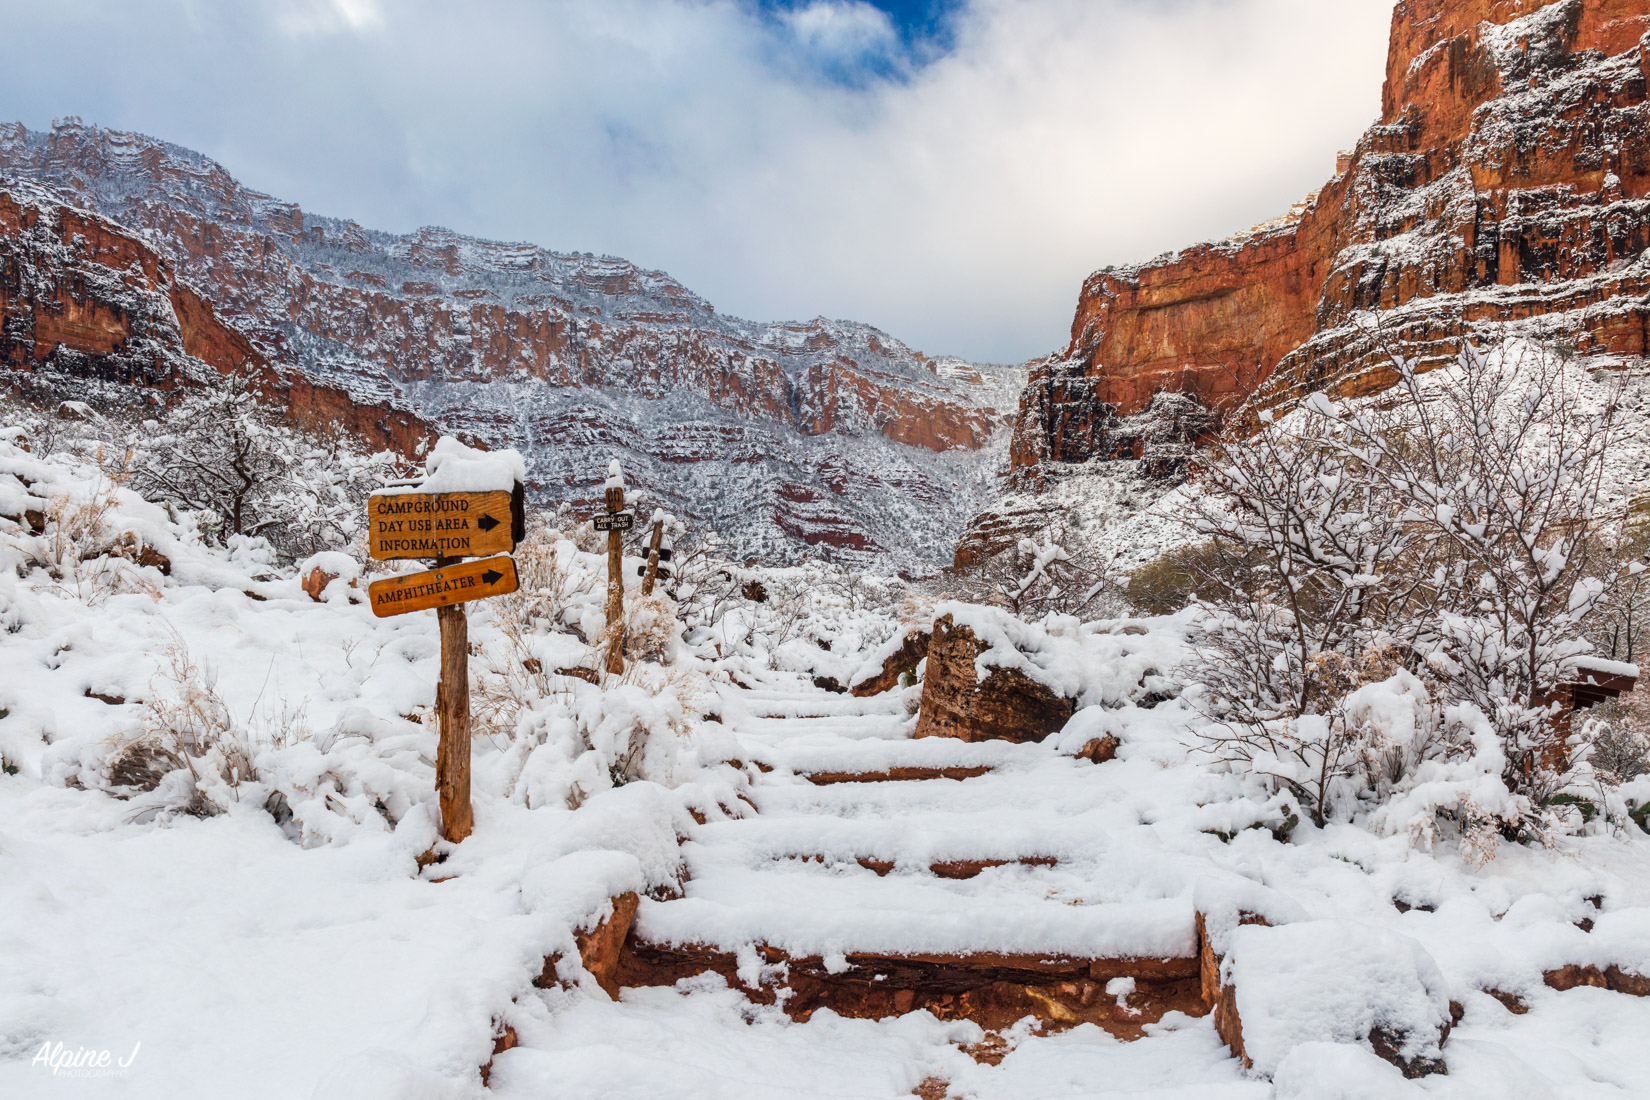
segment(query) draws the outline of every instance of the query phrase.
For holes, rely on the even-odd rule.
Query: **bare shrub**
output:
[[[1617,404],[1612,391],[1589,403],[1574,365],[1558,357],[1503,348],[1489,355],[1465,346],[1454,368],[1423,382],[1411,363],[1397,361],[1398,384],[1380,399],[1346,406],[1314,393],[1284,417],[1253,406],[1211,452],[1197,473],[1207,489],[1192,524],[1210,544],[1211,613],[1201,637],[1210,664],[1205,697],[1227,732],[1215,736],[1216,749],[1229,759],[1248,760],[1256,738],[1270,755],[1279,730],[1304,732],[1316,776],[1306,794],[1324,807],[1323,788],[1363,752],[1336,727],[1335,716],[1349,687],[1341,670],[1370,652],[1391,649],[1411,672],[1435,676],[1438,702],[1461,726],[1438,741],[1438,753],[1477,752],[1469,729],[1487,727],[1498,741],[1500,778],[1512,798],[1468,828],[1543,838],[1554,824],[1545,807],[1567,782],[1553,724],[1561,687],[1588,648],[1588,626],[1620,589],[1619,526],[1601,505],[1605,453],[1614,431]]]
[[[954,580],[962,598],[1002,607],[1020,617],[1035,618],[1052,612],[1088,618],[1114,617],[1126,610],[1123,573],[1116,567],[1111,553],[1100,548],[1092,534],[1080,531],[1055,517],[1033,536],[1023,537],[1012,550],[986,558],[978,567],[959,573]]]
[[[158,420],[144,421],[132,434],[131,486],[150,499],[193,511],[202,534],[218,542],[232,535],[264,537],[287,560],[349,545],[361,531],[366,495],[389,474],[402,471],[395,455],[362,455],[342,440],[314,438],[285,426],[244,379],[214,377],[201,386],[184,389]]]
[[[110,759],[109,783],[130,793],[160,791],[163,803],[149,808],[208,817],[221,811],[223,792],[255,778],[251,741],[236,723],[216,688],[215,679],[195,661],[181,638],[176,638],[163,649],[166,666],[151,686],[139,734],[120,745]],[[183,773],[188,781],[160,790],[170,777]]]

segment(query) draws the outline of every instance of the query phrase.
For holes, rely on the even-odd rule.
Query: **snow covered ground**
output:
[[[11,1097],[904,1097],[923,1085],[959,1099],[1126,1096],[1161,1098],[1634,1097],[1650,1083],[1650,1000],[1600,988],[1549,989],[1542,974],[1575,963],[1650,975],[1650,836],[1597,823],[1545,850],[1504,843],[1481,865],[1444,838],[1425,851],[1394,818],[1284,827],[1285,800],[1200,754],[1196,709],[1160,689],[1198,676],[1182,618],[1026,627],[1025,639],[1054,636],[1086,703],[1062,733],[1031,746],[913,739],[913,688],[861,701],[814,687],[818,674],[845,682],[899,624],[898,586],[830,584],[800,568],[768,574],[769,602],[732,602],[714,625],[662,638],[666,657],[600,689],[552,670],[590,662],[602,597],[600,559],[560,536],[523,564],[524,594],[471,610],[476,702],[475,834],[456,848],[437,841],[431,712],[438,651],[433,613],[375,620],[343,557],[280,568],[253,542],[215,549],[78,458],[41,459],[1,439],[0,594],[0,1095]],[[1251,1003],[1270,1006],[1253,1035],[1259,1077],[1232,1058],[1208,1017],[1173,1012],[1127,1043],[1090,1024],[1048,1034],[1025,1023],[1003,1034],[1001,1064],[978,1063],[965,1049],[988,1039],[978,1025],[915,1012],[878,1021],[821,1011],[797,1023],[709,975],[609,998],[587,974],[570,988],[535,988],[545,956],[574,953],[574,933],[624,891],[644,892],[637,934],[746,951],[760,943],[836,957],[861,949],[1183,954],[1195,946],[1194,917],[1239,897],[1278,927],[1237,929],[1228,950]],[[1442,997],[1465,1010],[1441,1052],[1450,1072],[1409,1082],[1341,1029],[1366,1005],[1423,1018]],[[917,765],[989,767],[975,778],[814,786],[806,774]],[[1010,859],[967,880],[939,877],[930,865],[949,859]],[[1121,741],[1116,759],[1097,766],[1073,757],[1087,740],[1109,734]],[[478,1075],[504,1022],[521,1042],[495,1059],[489,1090]],[[339,574],[315,601],[299,583],[315,563]],[[108,1066],[68,1065],[82,1051]],[[907,600],[907,619],[934,611]]]

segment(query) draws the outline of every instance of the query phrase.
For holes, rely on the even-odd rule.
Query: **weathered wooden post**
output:
[[[523,495],[518,487],[510,491],[430,493],[413,484],[373,495],[369,500],[369,555],[375,560],[433,557],[433,569],[386,578],[369,584],[368,597],[374,614],[382,617],[435,608],[440,640],[440,667],[436,698],[439,739],[436,761],[436,783],[443,838],[450,842],[460,842],[473,832],[470,774],[471,734],[468,675],[468,624],[463,602],[514,592],[518,584],[515,562],[508,555],[525,532]],[[465,556],[498,554],[481,560],[464,561]]]
[[[652,530],[646,567],[641,588],[641,596],[645,598],[652,594],[659,571],[661,545],[666,517],[662,511],[655,511],[652,523]]]
[[[606,610],[610,646],[605,660],[608,673],[619,674],[623,673],[624,613],[624,583],[622,559],[623,528],[615,522],[608,531],[608,570],[609,574]],[[623,513],[625,490],[621,466],[617,459],[612,459],[605,488],[605,505],[609,516],[617,516]]]
[[[470,785],[471,723],[468,677],[468,627],[466,610],[459,603],[437,607],[440,644],[440,671],[436,697],[439,735],[436,768],[436,781],[443,837],[450,842],[460,842],[474,830]],[[458,559],[446,558],[435,561],[437,569],[456,564]]]

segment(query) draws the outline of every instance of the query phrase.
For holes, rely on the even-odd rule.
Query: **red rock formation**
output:
[[[976,673],[976,659],[986,648],[968,626],[955,624],[949,614],[935,621],[927,653],[927,664],[916,737],[943,736],[972,741],[999,739],[1019,742],[1036,741],[1062,728],[1076,710],[1073,700],[1061,697],[1015,668],[992,668],[982,680]]]
[[[900,647],[886,658],[879,669],[864,679],[853,682],[849,687],[850,693],[857,697],[866,697],[886,692],[897,686],[904,675],[915,671],[919,664],[926,658],[930,641],[930,631],[909,628],[905,633]]]
[[[265,397],[283,407],[292,423],[313,430],[343,430],[372,447],[417,455],[432,438],[430,427],[405,410],[353,401],[347,393],[274,369],[241,333],[224,323],[198,294],[177,280],[173,264],[124,228],[96,215],[60,204],[34,191],[0,190],[0,368],[21,384],[41,371],[106,384],[133,384],[168,389],[198,381],[205,367],[249,377]]]
[[[1039,465],[1113,456],[1113,419],[1142,411],[1159,391],[1179,391],[1222,409],[1261,384],[1276,398],[1321,387],[1342,394],[1372,392],[1390,383],[1387,347],[1432,364],[1444,361],[1467,333],[1515,332],[1534,318],[1584,354],[1645,355],[1650,342],[1650,112],[1645,99],[1650,67],[1650,0],[1402,0],[1394,11],[1382,115],[1324,188],[1288,218],[1224,242],[1197,246],[1141,266],[1098,271],[1083,286],[1066,351],[1033,369],[1011,455],[1018,476],[1035,484]]]

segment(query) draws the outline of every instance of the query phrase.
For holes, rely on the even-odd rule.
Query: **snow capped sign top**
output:
[[[483,451],[469,447],[452,437],[444,435],[432,449],[426,461],[426,477],[415,485],[384,488],[380,493],[386,495],[409,493],[475,493],[497,491],[512,492],[517,484],[526,482],[526,465],[518,450]]]
[[[524,534],[524,462],[517,451],[485,452],[470,448],[450,437],[442,437],[426,462],[427,476],[416,484],[390,487],[373,494],[368,500],[369,554],[374,560],[475,557],[509,552]]]
[[[617,458],[610,461],[608,476],[605,485],[605,489],[625,489],[625,483],[620,462]]]

